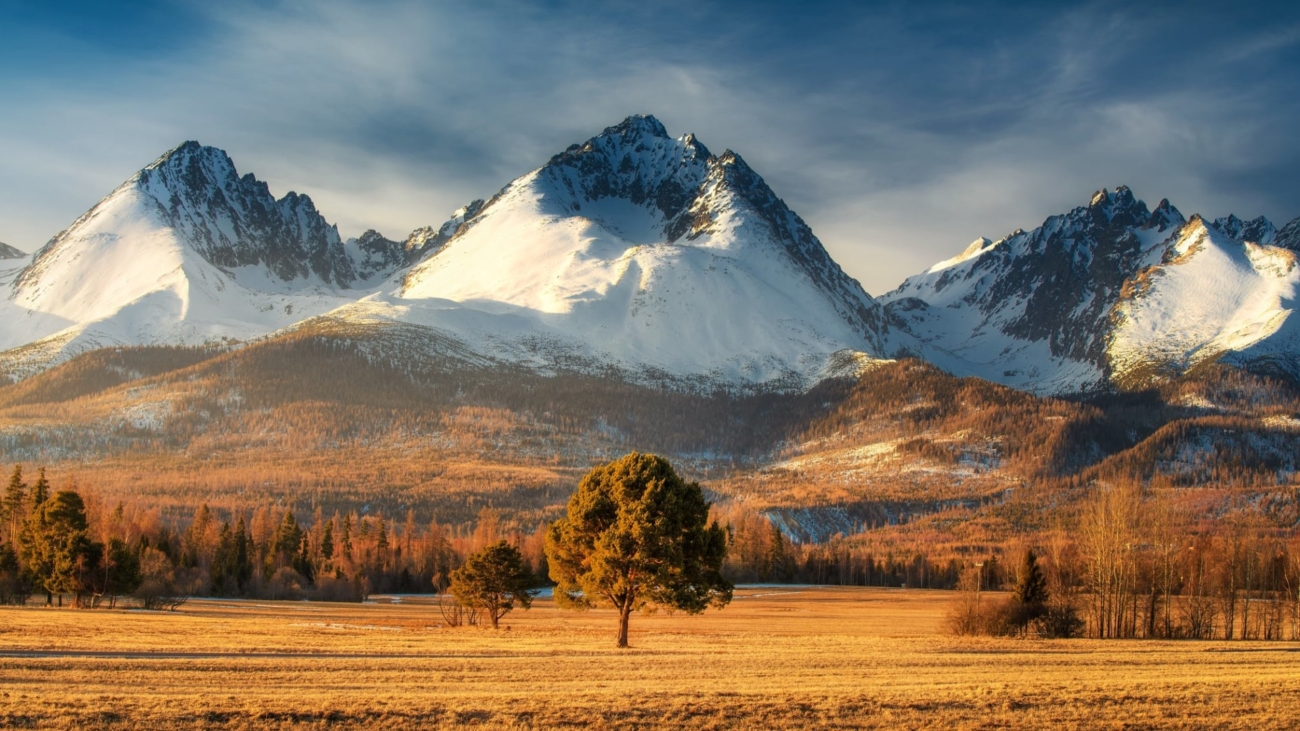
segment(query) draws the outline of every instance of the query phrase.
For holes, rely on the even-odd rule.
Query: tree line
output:
[[[936,561],[917,551],[888,551],[860,536],[839,535],[823,543],[794,543],[762,514],[734,506],[712,507],[710,518],[723,526],[726,551],[719,574],[729,582],[799,583],[959,589],[960,631],[999,634],[1087,635],[1099,638],[1300,639],[1300,537],[1255,500],[1194,512],[1170,490],[1131,483],[1094,483],[1054,530],[1027,533],[977,555],[947,555]],[[553,573],[545,546],[550,522],[524,527],[484,508],[473,523],[417,522],[412,511],[403,520],[353,511],[305,514],[280,504],[220,513],[203,504],[178,525],[163,520],[157,511],[107,501],[72,484],[55,491],[41,469],[30,482],[18,465],[0,499],[0,603],[25,603],[35,594],[47,603],[113,607],[121,596],[133,596],[146,607],[172,606],[192,595],[285,599],[360,600],[370,593],[455,591],[453,576],[477,553],[503,543],[518,553],[520,570],[542,582]],[[1018,606],[985,593],[1006,589],[1028,598]],[[1041,576],[1041,590],[1022,591],[1033,576]]]
[[[0,505],[0,603],[25,603],[34,594],[59,605],[67,594],[75,606],[115,606],[120,597],[131,596],[150,606],[161,606],[195,596],[358,601],[373,593],[432,593],[449,590],[452,572],[464,565],[470,555],[504,539],[519,550],[526,569],[544,581],[549,571],[544,545],[548,520],[529,526],[505,519],[499,511],[484,507],[471,522],[418,521],[411,510],[402,519],[353,511],[296,510],[284,504],[267,504],[248,510],[200,505],[180,520],[134,503],[117,502],[71,483],[53,494],[42,469],[31,486],[20,465],[14,468]],[[733,582],[809,583],[954,589],[967,562],[952,558],[937,563],[918,553],[874,555],[842,535],[820,545],[793,542],[756,512],[714,508],[711,514],[726,527],[728,554],[721,572]],[[56,543],[64,553],[58,561],[43,558]],[[990,583],[1003,580],[994,560],[988,573]],[[47,507],[52,495],[61,497]]]
[[[1069,528],[1036,537],[1039,545],[1024,549],[1011,580],[1001,588],[1015,588],[1011,599],[980,597],[988,585],[979,566],[968,569],[961,579],[961,595],[950,618],[951,629],[960,634],[1022,634],[1031,630],[1045,636],[1066,637],[1081,635],[1103,639],[1151,638],[1155,639],[1300,640],[1300,537],[1292,527],[1278,526],[1257,501],[1247,501],[1227,507],[1210,516],[1195,516],[1173,499],[1171,492],[1129,483],[1093,485]]]
[[[504,539],[519,549],[530,570],[545,576],[544,523],[529,529],[505,523],[498,512],[483,508],[474,524],[417,523],[412,511],[403,520],[351,511],[325,515],[318,509],[305,519],[287,506],[265,505],[250,511],[219,512],[203,504],[177,526],[164,521],[158,511],[118,502],[114,504],[72,484],[53,492],[43,470],[30,485],[20,465],[15,467],[0,502],[0,603],[25,605],[33,594],[61,607],[66,595],[76,607],[113,606],[123,596],[133,596],[146,606],[174,605],[190,596],[359,601],[371,593],[440,591],[448,587],[451,572],[475,551]]]

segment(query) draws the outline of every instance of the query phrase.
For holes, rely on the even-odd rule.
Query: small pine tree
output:
[[[277,567],[292,563],[299,550],[303,536],[302,532],[291,510],[286,512],[275,536],[272,551]]]
[[[388,556],[390,545],[384,520],[381,517],[378,521],[378,535],[376,541],[376,568],[383,572],[388,566]]]
[[[8,528],[7,537],[11,542],[15,540],[17,536],[26,513],[27,503],[27,486],[23,480],[21,465],[16,465],[0,506]]]
[[[467,557],[465,565],[451,573],[450,592],[462,606],[482,610],[489,618],[494,629],[498,627],[500,617],[511,611],[517,604],[527,610],[531,605],[532,590],[537,580],[524,562],[518,549],[502,540]]]
[[[252,540],[248,533],[243,516],[239,516],[233,538],[234,547],[233,572],[240,594],[244,591],[252,580],[254,567],[253,544]]]
[[[139,553],[136,547],[131,546],[121,539],[110,538],[105,555],[103,592],[110,597],[110,608],[114,606],[119,595],[129,594],[138,589],[143,580]]]
[[[20,566],[18,554],[11,544],[0,544],[0,604],[25,605],[31,591],[30,582]]]
[[[1018,582],[1014,594],[1015,602],[1026,605],[1041,605],[1047,602],[1048,593],[1046,580],[1038,564],[1036,553],[1032,548],[1026,551],[1018,578]]]
[[[353,547],[351,537],[352,527],[351,514],[345,514],[342,521],[340,547],[342,551],[343,558],[350,562],[353,560]]]
[[[320,554],[323,564],[328,564],[333,557],[334,552],[333,531],[333,520],[323,521],[322,533],[319,546]]]
[[[209,568],[209,574],[212,594],[219,596],[237,594],[238,586],[235,577],[235,554],[234,537],[229,523],[224,523],[220,526],[218,541]]]
[[[314,582],[315,573],[313,564],[311,560],[311,546],[309,534],[303,533],[301,541],[300,549],[295,555],[291,566],[309,583]]]
[[[42,505],[50,498],[50,485],[46,475],[45,467],[41,467],[38,471],[38,479],[32,489],[30,504],[33,510]]]
[[[1038,564],[1036,553],[1031,548],[1026,551],[1018,576],[1017,584],[1012,598],[1013,624],[1023,633],[1031,622],[1043,616],[1048,598],[1047,582]]]

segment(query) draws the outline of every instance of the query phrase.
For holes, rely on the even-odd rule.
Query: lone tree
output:
[[[656,606],[699,613],[709,606],[723,607],[731,600],[733,588],[719,573],[727,550],[725,530],[715,522],[708,523],[709,506],[698,483],[685,483],[663,457],[633,452],[616,461],[596,467],[585,476],[569,502],[567,516],[553,523],[547,532],[545,548],[551,578],[557,583],[555,598],[560,607],[610,606],[619,611],[618,647],[628,647],[628,620],[633,610]]]
[[[517,604],[527,610],[532,604],[532,590],[536,583],[534,575],[525,564],[518,549],[502,540],[469,556],[463,566],[451,573],[449,590],[460,605],[482,610],[489,618],[494,629],[498,627],[500,618],[512,610]]]

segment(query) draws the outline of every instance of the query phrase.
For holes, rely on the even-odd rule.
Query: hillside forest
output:
[[[630,450],[664,453],[687,478],[700,481],[730,539],[725,573],[731,581],[993,589],[1014,587],[1027,549],[1039,555],[1049,596],[1074,608],[1095,636],[1278,637],[1295,635],[1300,484],[1296,478],[1300,391],[1284,378],[1213,365],[1139,391],[1051,399],[945,373],[916,360],[880,361],[802,392],[705,393],[580,371],[543,374],[472,368],[454,360],[399,358],[419,334],[323,328],[236,348],[128,348],[93,351],[38,376],[0,387],[0,457],[9,476],[0,529],[0,598],[103,607],[124,597],[157,606],[195,595],[355,600],[371,594],[435,591],[471,553],[503,539],[516,546],[536,576],[547,576],[541,538],[586,470]]]

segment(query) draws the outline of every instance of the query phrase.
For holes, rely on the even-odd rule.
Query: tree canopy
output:
[[[512,610],[517,604],[527,610],[532,604],[532,590],[536,583],[534,575],[525,564],[522,556],[517,548],[502,540],[468,556],[464,565],[451,573],[450,592],[461,605],[483,610],[491,621],[493,628],[497,628],[500,618]]]
[[[726,532],[715,522],[708,522],[710,504],[705,500],[699,483],[683,481],[665,458],[636,452],[590,470],[570,499],[566,516],[552,524],[547,534],[545,547],[551,578],[557,583],[555,599],[563,607],[607,606],[619,610],[618,647],[628,646],[628,619],[633,610],[659,606],[698,614],[709,606],[723,607],[731,600],[733,587],[720,573],[727,548]]]
[[[57,492],[50,498],[32,506],[32,510],[19,542],[26,563],[41,589],[48,594],[76,593],[78,606],[82,601],[82,596],[91,586],[94,572],[102,556],[103,545],[90,540],[85,505],[78,492],[65,490]]]

